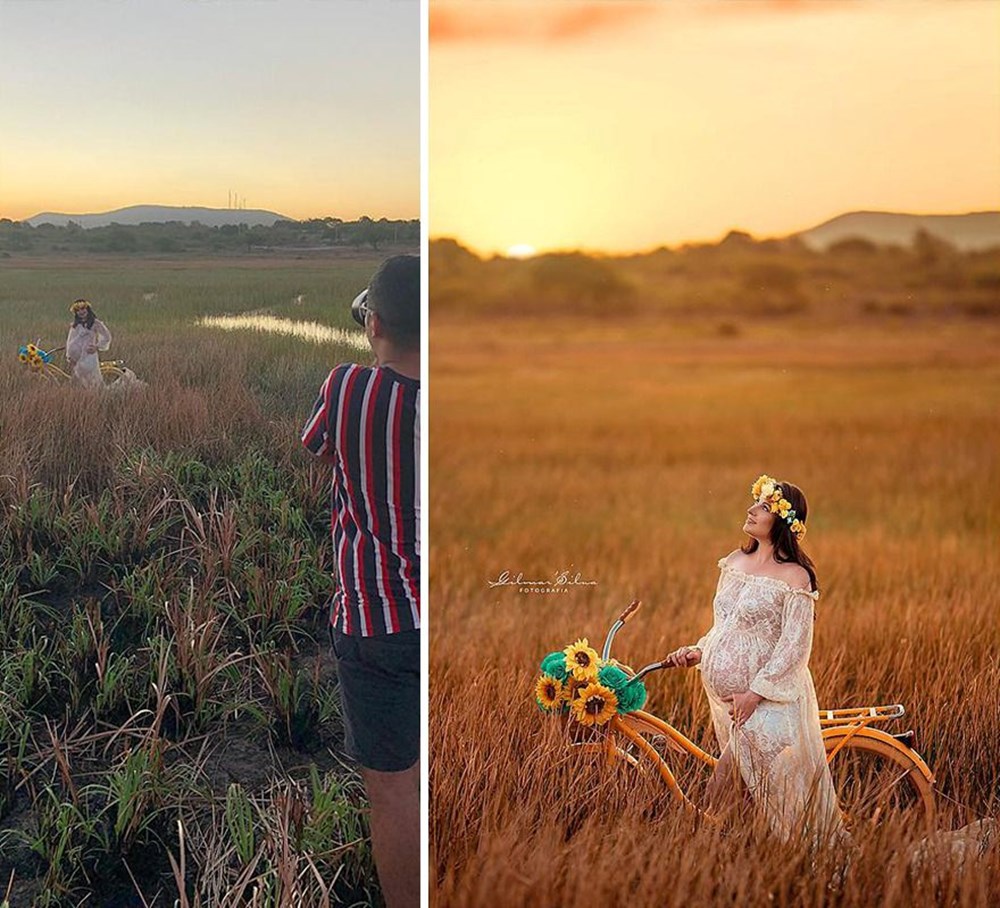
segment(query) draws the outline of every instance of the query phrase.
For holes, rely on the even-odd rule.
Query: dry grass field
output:
[[[22,260],[4,263],[0,293],[0,692],[0,905],[188,906],[382,904],[371,863],[365,799],[358,774],[340,756],[343,733],[333,667],[325,641],[330,578],[329,475],[302,450],[297,437],[325,376],[334,363],[361,357],[356,346],[307,343],[294,337],[203,328],[195,322],[204,315],[261,314],[352,329],[348,305],[380,262],[381,256],[310,260]],[[33,376],[17,359],[18,344],[38,340],[48,350],[65,343],[71,300],[87,296],[115,336],[106,358],[122,358],[148,386],[131,394],[85,393]]]
[[[762,472],[800,484],[810,499],[808,550],[817,564],[821,592],[811,665],[821,708],[903,702],[909,715],[893,731],[915,728],[917,748],[937,776],[940,830],[1000,814],[1000,457],[1000,324],[959,318],[743,318],[723,332],[712,319],[657,317],[577,321],[564,313],[513,318],[435,317],[432,298],[431,369],[431,903],[442,906],[673,905],[995,905],[1000,897],[1000,849],[974,863],[908,869],[906,856],[922,830],[898,816],[856,832],[847,874],[839,884],[833,871],[843,856],[779,846],[750,819],[721,833],[691,821],[659,789],[634,778],[609,777],[568,753],[559,720],[542,715],[532,700],[540,657],[585,635],[595,644],[632,597],[645,605],[615,641],[618,659],[641,666],[698,637],[710,626],[717,559],[737,547],[751,482]],[[715,745],[697,672],[663,672],[651,678],[649,708],[709,748]],[[567,569],[597,583],[540,595],[487,585],[504,570],[540,579]]]

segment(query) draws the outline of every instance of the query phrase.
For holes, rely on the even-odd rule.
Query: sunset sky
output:
[[[172,0],[0,0],[0,217],[25,218],[44,210],[84,214],[138,204],[200,205],[226,208],[230,189],[246,199],[247,208],[266,208],[298,219],[314,216],[414,218],[420,214],[420,8],[418,0],[219,0],[213,3]]]
[[[453,236],[481,252],[504,252],[515,246],[631,252],[689,240],[713,240],[735,227],[760,236],[784,235],[854,209],[956,214],[1000,206],[1000,1],[925,2],[909,0],[664,0],[647,3],[547,2],[432,0],[430,26],[430,235]]]

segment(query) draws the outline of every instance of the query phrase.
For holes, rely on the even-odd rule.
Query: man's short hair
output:
[[[379,267],[369,284],[367,303],[370,310],[378,314],[385,326],[387,337],[396,345],[407,348],[420,347],[420,258],[415,255],[398,255],[385,260]]]

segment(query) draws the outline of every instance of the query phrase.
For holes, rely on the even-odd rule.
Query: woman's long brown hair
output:
[[[88,329],[92,329],[96,316],[92,307],[88,305],[86,311],[86,316],[81,316],[82,310],[77,310],[74,314],[74,324],[81,324]],[[77,299],[75,303],[87,302],[82,299]]]

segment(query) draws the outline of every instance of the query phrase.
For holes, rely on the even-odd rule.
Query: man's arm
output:
[[[301,434],[301,440],[304,446],[314,455],[328,462],[335,462],[335,457],[333,440],[329,436],[330,388],[336,370],[332,370],[328,375],[321,388],[309,419],[306,423]]]

